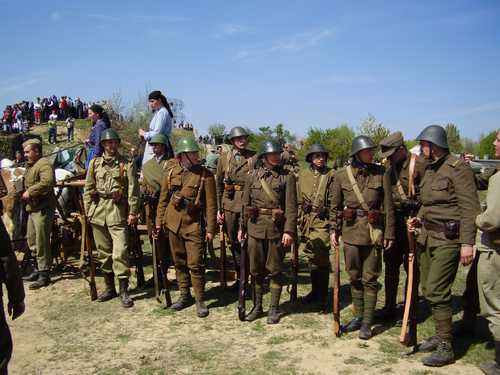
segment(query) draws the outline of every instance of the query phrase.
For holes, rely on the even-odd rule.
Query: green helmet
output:
[[[199,152],[200,150],[199,146],[195,139],[192,137],[183,137],[178,140],[176,144],[175,150],[175,154],[177,155],[182,153],[193,152]]]
[[[311,162],[311,158],[312,154],[317,153],[322,153],[326,155],[326,158],[328,158],[329,153],[325,147],[321,144],[313,144],[309,149],[306,155],[305,161],[306,160],[307,162]]]
[[[430,125],[421,132],[416,139],[418,141],[426,141],[434,144],[440,147],[445,149],[449,149],[446,131],[444,128],[438,125]]]
[[[168,141],[166,136],[162,134],[156,134],[152,136],[149,141],[149,144],[159,144],[168,145]]]
[[[278,143],[274,141],[266,141],[261,144],[261,145],[258,156],[260,158],[266,154],[273,153],[281,153],[284,151],[283,150],[282,146]]]
[[[234,138],[236,137],[247,136],[248,138],[249,134],[243,127],[235,126],[237,127],[235,127],[231,129],[229,134],[226,138],[230,141]]]
[[[114,129],[110,128],[106,129],[102,132],[100,141],[115,140],[121,141],[121,140],[118,134]]]
[[[350,156],[354,156],[356,154],[360,151],[367,149],[372,149],[377,147],[374,143],[370,137],[362,135],[355,137],[352,142],[351,151],[351,152]]]

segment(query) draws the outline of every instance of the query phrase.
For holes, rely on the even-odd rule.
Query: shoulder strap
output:
[[[269,185],[265,180],[264,178],[260,178],[259,180],[263,189],[265,193],[271,201],[275,204],[279,203],[278,202],[278,198],[272,189]]]
[[[317,207],[320,194],[323,190],[327,181],[327,179],[328,173],[326,174],[322,174],[320,178],[320,181],[317,188],[314,199],[312,205],[314,206],[312,207]]]
[[[411,154],[411,157],[409,167],[409,194],[410,198],[415,196],[416,194],[414,180],[414,176],[416,161],[417,156],[415,154]]]
[[[351,165],[350,165],[346,167],[347,177],[348,175],[348,177],[354,192],[361,206],[365,211],[369,211],[369,208],[363,196],[355,179],[353,174]]]

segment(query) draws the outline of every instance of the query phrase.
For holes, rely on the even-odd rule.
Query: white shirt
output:
[[[151,120],[148,132],[145,132],[144,137],[147,143],[145,148],[142,163],[142,167],[149,160],[153,157],[154,154],[151,146],[149,143],[149,141],[153,135],[158,134],[163,134],[169,139],[172,127],[172,119],[169,113],[163,105],[159,110],[155,111],[153,118]]]

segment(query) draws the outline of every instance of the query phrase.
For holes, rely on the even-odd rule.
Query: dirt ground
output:
[[[457,362],[443,369],[428,369],[419,362],[423,354],[406,355],[408,350],[398,343],[399,327],[376,326],[378,334],[370,341],[362,341],[352,334],[336,338],[332,331],[332,315],[319,315],[313,308],[287,303],[289,296],[285,290],[282,298],[284,315],[280,324],[273,326],[267,325],[264,318],[251,323],[238,321],[236,311],[237,297],[235,293],[221,290],[218,283],[218,273],[214,270],[208,270],[207,296],[210,315],[204,319],[196,318],[194,305],[181,312],[165,311],[152,295],[152,290],[134,293],[135,305],[132,309],[123,309],[117,299],[104,303],[90,302],[87,285],[78,275],[70,272],[55,275],[49,287],[35,292],[27,290],[27,310],[25,315],[11,324],[15,345],[14,355],[10,365],[11,374],[52,374],[142,374],[318,374],[392,373],[405,374],[480,374],[476,364],[494,356],[484,339],[463,339],[456,342]],[[351,318],[348,289],[343,276],[342,298],[345,302],[342,307],[342,322]],[[302,263],[299,284],[299,296],[308,292],[307,267]],[[419,325],[419,339],[424,338],[433,333],[431,318],[428,318]],[[455,295],[461,294],[466,269],[462,269],[457,279]],[[99,289],[104,286],[100,275],[97,279]],[[264,302],[267,310],[270,294],[266,294]],[[461,314],[458,306],[454,319],[458,320]],[[379,308],[384,304],[382,292],[379,299]],[[146,276],[151,275],[151,267],[146,267]],[[175,289],[172,294],[174,301],[178,294]],[[252,302],[247,299],[247,312]],[[169,278],[175,278],[172,269]],[[132,278],[132,288],[136,281]]]

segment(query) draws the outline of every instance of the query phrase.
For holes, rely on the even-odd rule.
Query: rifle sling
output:
[[[273,203],[274,204],[278,204],[278,198],[275,193],[270,186],[265,180],[264,178],[260,178],[259,180],[263,189],[265,193],[268,197]]]

